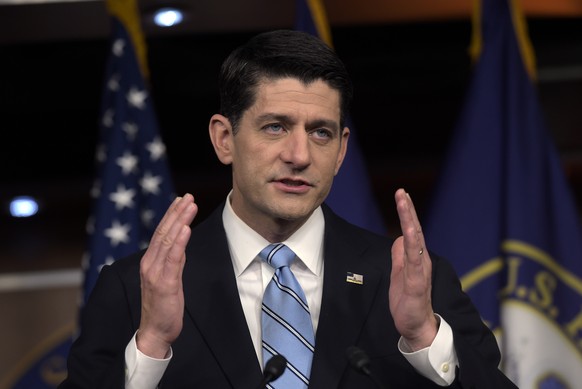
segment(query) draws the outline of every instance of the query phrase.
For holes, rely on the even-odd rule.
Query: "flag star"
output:
[[[152,225],[155,214],[153,210],[149,209],[144,209],[141,213],[141,219],[143,224],[147,227],[153,226]]]
[[[114,220],[110,228],[104,229],[104,235],[110,239],[111,246],[116,247],[120,243],[129,243],[129,231],[131,228],[130,224],[120,224],[118,220]]]
[[[113,126],[114,122],[114,111],[111,107],[104,112],[102,120],[102,123],[104,126],[109,128]]]
[[[107,83],[107,88],[111,91],[115,92],[119,90],[120,89],[120,85],[119,80],[120,82],[120,76],[117,74],[115,74],[111,76]]]
[[[160,190],[160,185],[162,181],[162,176],[153,176],[150,172],[146,172],[140,181],[140,184],[144,193],[150,193],[155,195],[159,194]]]
[[[107,256],[103,264],[102,264],[97,267],[99,273],[102,269],[105,265],[106,266],[113,264],[115,261],[113,257],[111,256]]]
[[[90,255],[89,253],[85,251],[82,255],[81,263],[81,267],[83,271],[85,271],[89,268],[90,264]]]
[[[166,149],[164,144],[159,137],[156,137],[153,142],[147,144],[146,147],[150,153],[150,156],[153,161],[157,161],[158,160],[162,157],[164,156]]]
[[[145,108],[145,100],[148,96],[147,91],[145,90],[140,90],[133,86],[129,91],[126,97],[128,102],[130,105],[139,109],[142,110]]]
[[[133,172],[137,171],[138,158],[134,155],[133,155],[128,151],[126,151],[122,157],[117,158],[116,163],[121,167],[123,174],[123,175],[127,175]]]
[[[90,190],[90,197],[94,199],[98,199],[100,197],[101,193],[101,188],[99,184],[98,183],[94,183],[94,184]]]
[[[95,231],[95,218],[92,216],[91,216],[87,219],[86,226],[86,231],[88,235],[92,235]]]
[[[136,135],[138,131],[138,125],[132,122],[124,122],[122,125],[122,129],[126,134],[128,139],[131,141],[135,140]]]
[[[102,163],[106,161],[107,153],[107,149],[106,145],[102,143],[98,145],[96,153],[96,160],[100,163]]]
[[[90,195],[91,197],[96,199],[97,198],[101,195],[101,183],[99,180],[95,180],[90,190]]]
[[[120,57],[124,54],[125,42],[123,39],[116,39],[113,44],[112,47],[112,51],[115,56]]]
[[[121,210],[126,207],[129,208],[133,208],[134,204],[133,198],[136,194],[135,189],[126,189],[124,184],[119,184],[116,192],[114,192],[109,195],[109,199],[114,202],[117,210]]]

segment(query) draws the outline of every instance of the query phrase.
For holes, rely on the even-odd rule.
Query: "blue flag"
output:
[[[460,276],[465,290],[476,304],[484,320],[497,335],[502,353],[504,371],[522,389],[579,387],[582,380],[582,236],[576,207],[568,187],[557,151],[545,127],[536,90],[526,69],[524,41],[524,23],[515,2],[506,0],[483,0],[481,21],[483,44],[442,175],[423,225],[428,247],[451,260]]]
[[[66,358],[69,349],[72,343],[72,333],[69,327],[63,329],[67,331],[60,331],[47,339],[41,344],[37,350],[33,350],[32,355],[32,361],[27,361],[24,372],[13,380],[9,379],[6,388],[19,389],[43,389],[56,388],[59,383],[66,377]]]
[[[104,89],[100,122],[100,140],[97,152],[97,178],[91,194],[94,198],[94,208],[87,226],[89,238],[88,253],[82,263],[85,273],[84,296],[86,301],[103,266],[146,246],[156,226],[174,197],[173,188],[165,154],[165,148],[158,131],[157,122],[145,79],[145,62],[144,47],[135,0],[107,0],[107,6],[112,16],[113,33]],[[30,365],[28,372],[12,385],[12,389],[34,389],[55,388],[66,376],[66,357],[72,343],[73,333],[64,334]]]
[[[334,180],[332,188],[325,202],[338,214],[352,223],[380,234],[387,234],[385,224],[373,193],[364,159],[359,146],[354,127],[348,117],[347,124],[350,129],[350,135],[348,148],[343,164]],[[331,34],[324,8],[320,0],[296,0],[296,12],[295,29],[306,32],[319,37],[332,48]]]
[[[124,23],[128,15],[125,9],[118,10],[111,6],[120,0],[110,0],[109,5],[113,15],[113,36],[109,61],[107,67],[100,123],[101,137],[96,156],[98,167],[97,177],[93,190],[94,204],[93,215],[88,223],[89,244],[88,255],[84,264],[85,274],[85,299],[90,294],[102,266],[145,247],[174,196],[174,191],[165,153],[165,147],[159,134],[152,102],[136,50],[143,42],[143,37],[132,35]]]

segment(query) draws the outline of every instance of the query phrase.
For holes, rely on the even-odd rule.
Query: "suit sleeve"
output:
[[[494,388],[498,389],[517,388],[499,369],[499,365],[501,357],[496,340],[492,332],[486,327],[471,300],[462,290],[460,282],[451,265],[444,259],[435,257],[433,264],[433,283],[432,288],[433,310],[444,318],[452,327],[455,348],[459,362],[459,369],[455,383],[462,388]]]
[[[105,267],[103,269],[87,303],[81,311],[81,331],[79,336],[73,344],[68,357],[68,377],[58,388],[124,388],[125,382],[125,349],[139,325],[139,319],[131,311],[131,296],[127,293],[128,285],[122,281],[120,274],[115,266]]]

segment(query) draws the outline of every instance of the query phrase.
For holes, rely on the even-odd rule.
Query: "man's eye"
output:
[[[327,138],[331,138],[332,136],[331,132],[329,130],[325,129],[318,129],[312,132],[318,138],[323,138],[321,139]]]
[[[270,124],[264,127],[264,128],[268,131],[272,133],[279,133],[283,130],[283,126],[279,124]]]

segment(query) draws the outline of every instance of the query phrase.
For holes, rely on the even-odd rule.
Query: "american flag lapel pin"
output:
[[[357,284],[359,285],[363,285],[363,275],[355,273],[349,272],[347,272],[346,282]]]

